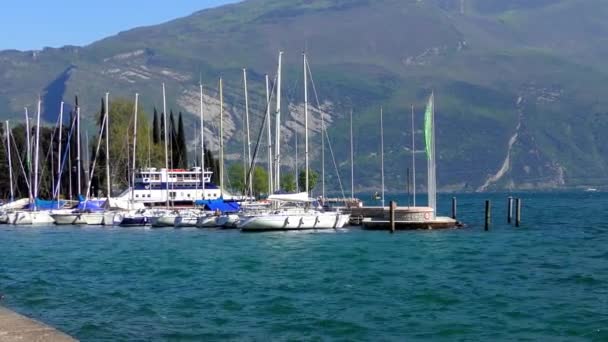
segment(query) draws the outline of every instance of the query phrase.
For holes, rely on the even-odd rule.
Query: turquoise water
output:
[[[524,194],[523,227],[518,229],[505,225],[505,195],[459,195],[459,217],[470,225],[462,230],[402,232],[392,235],[386,232],[370,232],[353,229],[327,232],[243,234],[236,231],[184,229],[153,230],[136,228],[0,227],[0,292],[5,295],[3,305],[52,325],[84,341],[159,340],[199,341],[214,340],[533,340],[608,340],[608,228],[607,217],[608,194]],[[484,199],[494,201],[494,224],[490,232],[482,231]],[[444,196],[438,201],[447,215],[451,197]]]

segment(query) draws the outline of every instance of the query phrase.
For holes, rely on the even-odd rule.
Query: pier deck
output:
[[[28,318],[0,306],[0,342],[29,341],[62,342],[67,342],[78,341],[71,337],[51,327],[44,324]]]
[[[433,217],[433,209],[428,207],[395,207],[394,219],[396,224],[396,229],[400,230],[419,229],[434,229],[458,227],[463,224],[450,218],[440,217]],[[390,211],[389,207],[352,207],[350,208],[342,208],[341,210],[351,214],[350,223],[353,225],[363,225],[365,229],[376,230],[384,230],[390,228]]]

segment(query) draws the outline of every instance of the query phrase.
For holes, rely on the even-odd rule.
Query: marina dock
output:
[[[449,228],[460,227],[463,225],[458,221],[448,217],[433,217],[433,208],[427,207],[396,207],[393,212],[392,219],[395,224],[395,229],[399,230],[422,229],[442,229]],[[346,212],[350,212],[351,216],[350,220],[350,224],[355,225],[363,225],[364,229],[377,230],[389,230],[391,225],[391,211],[390,207],[353,207],[342,209]]]
[[[33,320],[2,307],[0,307],[0,342],[31,341],[60,342],[68,342],[77,341],[68,335],[37,321]]]

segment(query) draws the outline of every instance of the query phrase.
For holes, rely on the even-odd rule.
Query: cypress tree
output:
[[[174,116],[172,110],[170,110],[169,123],[169,140],[171,145],[170,148],[170,162],[171,168],[178,168],[178,157],[179,153],[177,143],[177,139],[175,128],[175,123]]]
[[[179,113],[178,123],[177,142],[179,154],[179,167],[183,168],[187,168],[187,155],[188,157],[186,142],[185,134],[183,125],[182,112]]]
[[[161,113],[160,128],[160,137],[159,141],[162,142],[166,141],[165,140],[165,112]]]
[[[158,121],[158,116],[156,107],[154,107],[153,125],[152,130],[152,138],[153,142],[155,145],[159,143],[160,141],[160,135]]]

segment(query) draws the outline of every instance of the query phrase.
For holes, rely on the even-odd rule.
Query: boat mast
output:
[[[252,196],[253,192],[252,179],[252,172],[247,172],[247,168],[251,165],[251,150],[250,131],[249,110],[248,91],[247,78],[247,74],[246,69],[243,69],[244,88],[245,96],[245,115],[246,127],[247,149],[247,162],[245,170],[249,175],[248,179],[246,179],[246,184],[248,184],[248,196]]]
[[[81,155],[80,157],[81,151],[81,146],[80,125],[80,107],[77,107],[77,161],[77,186],[78,186],[77,190],[79,196],[81,193]]]
[[[273,173],[272,144],[271,129],[272,123],[271,125],[270,110],[270,93],[269,78],[268,74],[265,75],[266,93],[266,116],[268,124],[267,125],[268,154],[268,195],[273,194]]]
[[[169,172],[168,159],[167,132],[168,128],[167,123],[167,113],[166,100],[165,85],[166,84],[162,83],[163,110],[163,117],[164,137],[165,159],[165,169],[166,201],[166,207],[169,207]]]
[[[200,94],[200,129],[201,151],[201,164],[202,186],[202,195],[201,197],[204,201],[205,197],[205,166],[204,135],[204,125],[203,102],[203,87],[202,82],[200,84],[199,82]]]
[[[105,131],[106,163],[106,184],[107,198],[111,198],[111,190],[110,167],[110,160],[109,137],[109,129],[110,125],[109,108],[109,94],[110,93],[106,92],[105,97],[105,114],[106,122]]]
[[[305,123],[305,192],[309,193],[309,159],[308,138],[308,89],[307,68],[307,64],[306,53],[303,53],[304,83],[304,101]]]
[[[59,134],[58,153],[57,157],[58,161],[57,177],[56,200],[58,201],[60,197],[61,191],[61,184],[62,166],[61,162],[62,142],[63,120],[64,103],[63,100],[60,104],[59,123]],[[58,205],[59,207],[59,202]]]
[[[354,161],[353,130],[353,111],[351,108],[350,115],[350,145],[351,177],[351,198],[354,199]]]
[[[133,140],[133,157],[132,162],[131,185],[131,200],[134,204],[134,196],[136,165],[136,155],[137,133],[137,129],[138,107],[138,99],[139,95],[137,92],[135,95],[134,113],[134,117]]]
[[[11,150],[10,137],[11,133],[9,125],[9,121],[8,120],[4,123],[6,123],[6,136],[7,152],[8,162],[9,172],[10,194],[10,201],[11,203],[14,199],[14,191],[13,180],[12,167]]]
[[[224,156],[223,133],[223,81],[221,77],[219,80],[220,108],[220,121],[219,125],[220,131],[220,153],[220,158],[219,162],[220,162],[219,168],[220,174],[220,197],[223,198],[223,194],[224,188],[223,190],[224,170]]]
[[[28,171],[28,193],[31,204],[33,201],[32,186],[32,178],[31,161],[32,163],[31,154],[31,138],[30,123],[28,111],[27,107],[25,107],[26,134],[26,152],[27,156],[26,160]]]
[[[36,138],[34,167],[34,198],[38,198],[38,180],[39,158],[39,142],[40,124],[41,100],[39,96],[37,107],[37,113],[36,134]]]
[[[415,139],[414,118],[414,106],[412,103],[411,108],[411,121],[412,143],[412,187],[413,205],[415,208],[416,204],[416,173],[415,152]]]
[[[280,166],[281,162],[280,145],[280,127],[281,119],[280,121],[281,113],[281,91],[282,69],[282,61],[283,51],[280,51],[279,54],[277,74],[277,95],[276,110],[275,145],[275,154],[276,158],[275,165],[275,189],[280,191]]]
[[[382,194],[381,199],[382,207],[384,207],[385,203],[385,194],[384,173],[384,145],[383,124],[383,109],[381,106],[380,111],[380,120],[381,142],[381,180]]]
[[[436,214],[436,183],[435,140],[435,122],[434,118],[435,114],[434,93],[433,91],[430,98],[429,103],[430,108],[426,108],[429,113],[430,117],[427,117],[429,128],[430,140],[430,144],[429,148],[430,152],[430,155],[428,159],[428,197],[429,207],[433,208],[433,219]]]

